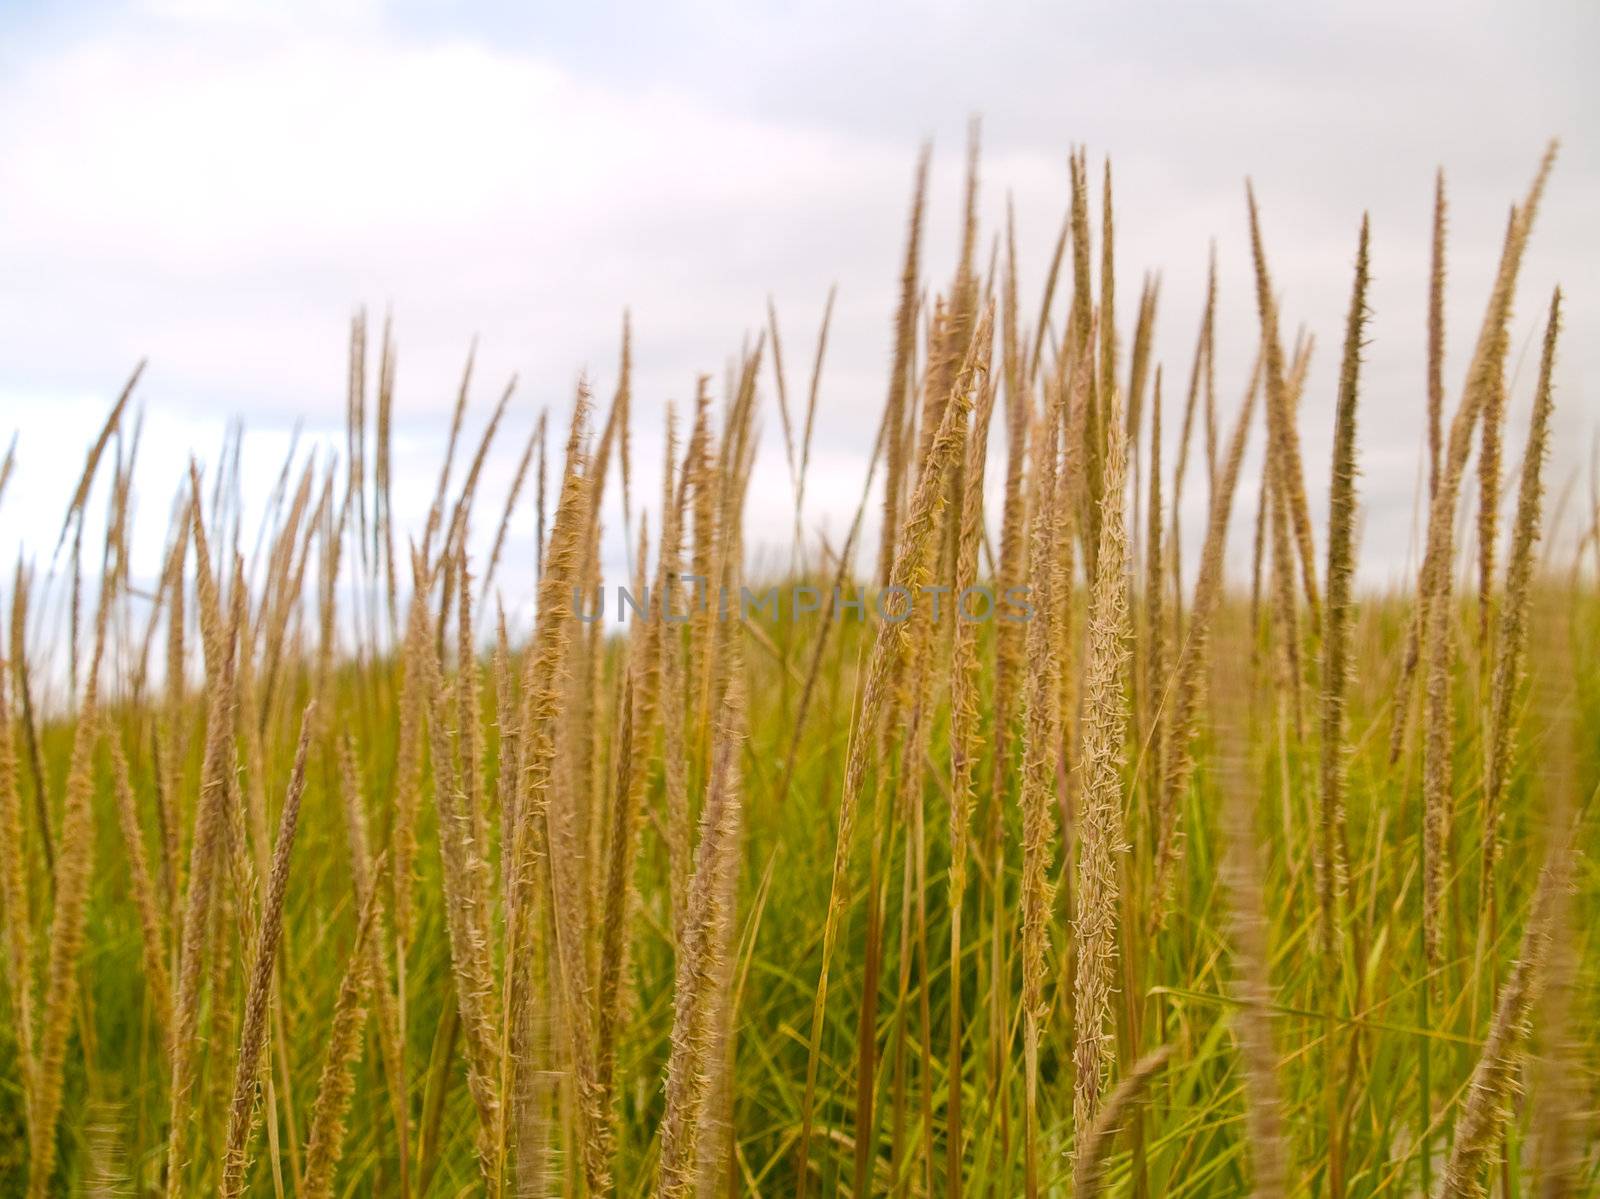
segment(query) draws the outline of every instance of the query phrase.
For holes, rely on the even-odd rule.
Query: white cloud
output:
[[[1600,244],[1590,215],[1600,196],[1589,78],[1565,68],[1559,36],[1503,21],[1457,21],[1442,33],[1425,16],[1262,22],[1260,9],[1224,8],[1203,22],[1180,12],[1153,31],[1014,6],[981,17],[952,5],[912,22],[905,11],[839,9],[828,19],[721,10],[717,5],[655,15],[636,40],[598,16],[504,37],[474,9],[412,25],[374,0],[291,6],[154,0],[59,41],[44,39],[0,79],[0,426],[21,426],[23,468],[8,499],[1,553],[53,540],[57,520],[17,522],[17,512],[58,512],[94,422],[136,358],[150,356],[142,395],[175,438],[191,433],[208,449],[228,415],[245,414],[256,431],[285,432],[296,419],[337,443],[342,420],[345,323],[352,306],[393,304],[400,347],[401,451],[408,473],[431,481],[400,498],[419,511],[429,491],[443,426],[469,338],[480,335],[478,418],[512,372],[522,379],[489,486],[509,483],[514,445],[539,403],[563,412],[580,369],[609,391],[623,306],[631,306],[636,332],[639,492],[653,504],[659,441],[655,405],[688,399],[698,370],[718,378],[742,337],[760,327],[769,291],[778,299],[792,388],[806,372],[811,339],[830,282],[839,286],[807,518],[841,531],[853,511],[882,393],[903,218],[916,141],[941,137],[927,247],[932,282],[945,279],[955,242],[962,122],[968,109],[985,110],[984,216],[991,231],[1014,194],[1024,252],[1024,296],[1035,296],[1064,199],[1065,146],[1083,138],[1116,158],[1125,324],[1145,268],[1163,271],[1159,351],[1167,369],[1170,432],[1198,316],[1208,237],[1223,256],[1223,411],[1229,417],[1250,363],[1254,310],[1243,231],[1242,175],[1254,171],[1277,282],[1291,323],[1304,319],[1319,337],[1303,415],[1313,478],[1325,453],[1354,231],[1363,207],[1374,219],[1373,341],[1362,413],[1369,581],[1391,580],[1405,562],[1419,440],[1423,279],[1434,162],[1452,168],[1451,377],[1458,380],[1492,267],[1505,204],[1518,195],[1548,132],[1569,135],[1530,259],[1516,334],[1531,338],[1544,297],[1557,277],[1572,285],[1562,381],[1572,445],[1588,437],[1585,383],[1599,365],[1595,297],[1584,294]],[[764,422],[774,489],[752,505],[752,531],[781,541],[789,532],[777,419]],[[154,419],[145,448],[153,491],[168,489]],[[165,493],[146,501],[145,544],[158,540]]]

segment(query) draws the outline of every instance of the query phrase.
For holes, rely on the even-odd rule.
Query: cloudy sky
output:
[[[1285,319],[1318,337],[1301,419],[1312,480],[1325,473],[1341,322],[1361,213],[1373,218],[1372,338],[1361,415],[1364,581],[1395,582],[1415,554],[1414,492],[1422,443],[1426,261],[1433,172],[1442,164],[1451,188],[1448,372],[1454,402],[1505,222],[1551,136],[1564,145],[1524,273],[1514,335],[1513,465],[1529,403],[1541,315],[1557,281],[1568,290],[1555,485],[1587,466],[1600,374],[1600,90],[1592,66],[1600,19],[1592,3],[1046,5],[1042,3],[568,5],[138,0],[58,11],[11,4],[0,14],[0,439],[18,430],[20,469],[0,510],[0,558],[49,552],[86,444],[133,363],[147,356],[139,555],[149,562],[189,450],[213,462],[229,417],[246,419],[246,484],[265,492],[298,421],[309,440],[342,441],[345,337],[352,308],[392,309],[399,347],[398,517],[416,520],[427,503],[467,345],[478,336],[477,423],[514,372],[521,380],[488,486],[502,489],[541,405],[563,416],[581,371],[609,396],[624,307],[636,327],[639,486],[652,497],[664,401],[690,399],[696,372],[720,373],[775,300],[797,390],[830,284],[839,288],[808,491],[807,525],[841,528],[853,509],[883,394],[902,230],[917,145],[931,139],[936,163],[927,255],[934,283],[947,280],[956,245],[963,140],[968,114],[983,116],[983,211],[989,233],[1014,197],[1026,296],[1036,297],[1066,197],[1066,152],[1076,142],[1114,161],[1122,323],[1130,322],[1142,271],[1161,272],[1158,352],[1173,377],[1187,374],[1211,237],[1222,260],[1220,398],[1230,416],[1249,370],[1255,328],[1246,239],[1244,177],[1254,178]],[[785,541],[792,522],[777,417],[771,408],[750,521],[754,540]],[[534,519],[525,509],[512,528],[525,560]]]

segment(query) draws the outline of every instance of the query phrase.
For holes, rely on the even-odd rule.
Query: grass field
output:
[[[477,488],[499,421],[467,445],[461,397],[426,527],[390,521],[393,346],[354,324],[346,443],[339,461],[287,461],[260,541],[242,524],[237,457],[179,482],[161,578],[136,587],[128,567],[139,392],[132,381],[92,446],[53,557],[8,581],[0,719],[0,978],[0,1191],[5,1194],[514,1195],[1590,1195],[1600,1184],[1594,784],[1600,775],[1600,541],[1590,512],[1578,547],[1541,536],[1560,299],[1515,295],[1550,159],[1516,206],[1481,327],[1450,332],[1475,347],[1465,380],[1442,379],[1445,192],[1441,177],[1428,343],[1425,553],[1412,588],[1383,596],[1356,593],[1367,229],[1355,227],[1331,462],[1302,456],[1300,400],[1309,346],[1287,342],[1251,198],[1260,353],[1253,364],[1214,361],[1214,289],[1190,364],[1152,363],[1153,291],[1116,298],[1111,183],[1074,156],[1072,205],[1041,298],[1018,298],[1011,232],[975,226],[976,156],[955,277],[929,282],[920,262],[927,159],[917,176],[884,410],[860,513],[882,512],[883,543],[820,543],[798,529],[788,576],[746,580],[743,514],[758,426],[782,438],[800,510],[825,343],[783,361],[775,324],[747,345],[724,390],[671,417],[662,494],[633,487],[628,347],[615,395],[542,418],[507,496]],[[1547,324],[1528,444],[1506,444],[1508,328],[1513,300]],[[591,623],[606,524],[639,544],[631,594],[653,597],[647,614]],[[494,574],[511,555],[538,561],[538,616],[525,645],[507,640]],[[977,586],[998,598],[989,619],[961,620],[954,599]],[[1252,577],[1226,575],[1224,544],[1254,537]],[[1207,489],[1207,520],[1180,528],[1174,495]],[[538,546],[505,535],[517,504],[537,508]],[[55,540],[55,521],[1,508],[35,543]],[[1244,438],[1266,430],[1261,477],[1241,477]],[[469,528],[499,528],[492,555],[469,556]],[[86,544],[90,507],[105,503],[105,545]],[[1306,497],[1325,487],[1329,521],[1315,528]]]

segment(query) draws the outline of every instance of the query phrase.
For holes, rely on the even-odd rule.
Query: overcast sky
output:
[[[638,486],[653,507],[664,401],[691,399],[697,371],[716,375],[776,301],[793,389],[800,390],[828,286],[840,289],[818,417],[806,523],[840,530],[853,510],[881,404],[910,179],[919,143],[936,148],[927,256],[933,285],[944,286],[955,254],[965,120],[983,116],[983,213],[989,235],[1014,196],[1027,304],[1034,305],[1066,196],[1066,152],[1076,142],[1114,162],[1120,320],[1126,340],[1142,271],[1162,274],[1157,350],[1174,384],[1187,375],[1211,237],[1222,261],[1219,399],[1229,420],[1249,369],[1255,334],[1243,186],[1253,177],[1288,332],[1304,323],[1319,347],[1300,415],[1313,493],[1324,493],[1341,327],[1361,213],[1372,213],[1372,333],[1360,415],[1363,581],[1396,582],[1416,554],[1413,503],[1422,439],[1427,244],[1434,168],[1444,166],[1451,195],[1448,378],[1454,404],[1511,202],[1521,196],[1549,137],[1563,146],[1524,272],[1514,331],[1511,466],[1520,456],[1543,312],[1557,281],[1567,289],[1553,485],[1586,468],[1600,376],[1600,96],[1593,67],[1600,26],[1593,3],[1289,6],[1273,3],[1077,6],[1015,3],[578,5],[150,0],[58,12],[9,4],[0,15],[0,438],[18,429],[20,470],[0,508],[0,558],[49,553],[85,447],[134,362],[147,356],[138,558],[157,555],[168,504],[190,449],[214,462],[228,417],[246,419],[246,483],[265,492],[297,422],[331,446],[342,442],[345,340],[352,308],[392,309],[399,347],[396,516],[416,521],[429,500],[457,378],[472,336],[480,338],[473,430],[513,372],[521,381],[486,487],[501,495],[541,405],[564,417],[580,371],[610,396],[623,308],[634,315]],[[786,544],[792,518],[776,411],[767,406],[751,541]],[[522,590],[534,518],[523,504],[506,588]],[[1253,479],[1235,526],[1235,561],[1246,554]],[[618,512],[611,507],[612,559],[621,560]]]

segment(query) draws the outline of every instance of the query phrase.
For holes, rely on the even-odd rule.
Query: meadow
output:
[[[631,348],[625,332],[615,392],[542,415],[505,496],[479,489],[507,400],[469,437],[470,361],[424,528],[391,519],[396,352],[388,332],[353,321],[343,454],[286,459],[259,535],[243,521],[237,451],[177,482],[160,576],[146,587],[129,568],[140,403],[137,371],[92,442],[64,520],[35,530],[55,554],[18,567],[0,594],[8,631],[0,680],[0,1193],[23,1195],[398,1195],[1580,1196],[1600,1189],[1595,785],[1600,775],[1600,509],[1556,540],[1546,472],[1562,301],[1516,291],[1554,150],[1514,205],[1480,327],[1445,330],[1447,189],[1440,175],[1415,401],[1428,416],[1424,551],[1410,587],[1382,595],[1357,591],[1368,226],[1354,222],[1330,461],[1300,449],[1309,340],[1290,340],[1270,271],[1270,220],[1248,196],[1259,343],[1253,363],[1217,361],[1215,277],[1189,363],[1152,362],[1157,291],[1118,297],[1112,175],[1077,152],[1042,296],[1020,297],[1013,231],[979,229],[974,147],[954,277],[930,281],[922,260],[928,156],[915,175],[881,419],[852,525],[832,543],[797,524],[787,573],[749,578],[743,516],[759,432],[782,438],[797,514],[803,507],[829,327],[797,358],[773,317],[668,425],[661,494],[634,487]],[[1538,378],[1526,444],[1508,444],[1508,358],[1513,304],[1541,316]],[[497,576],[512,556],[535,563],[538,602],[530,636],[510,638]],[[631,580],[601,580],[606,525],[638,545]],[[603,583],[646,599],[617,620],[587,620]],[[977,587],[1027,600],[975,620],[957,601]],[[1443,377],[1446,333],[1473,346],[1465,379]],[[1228,539],[1254,539],[1250,576],[1225,571]],[[1207,518],[1184,528],[1174,497],[1200,485]],[[519,504],[537,512],[536,545],[507,534]],[[1258,479],[1242,469],[1251,435],[1268,447]],[[488,556],[467,550],[478,527],[498,530]]]

